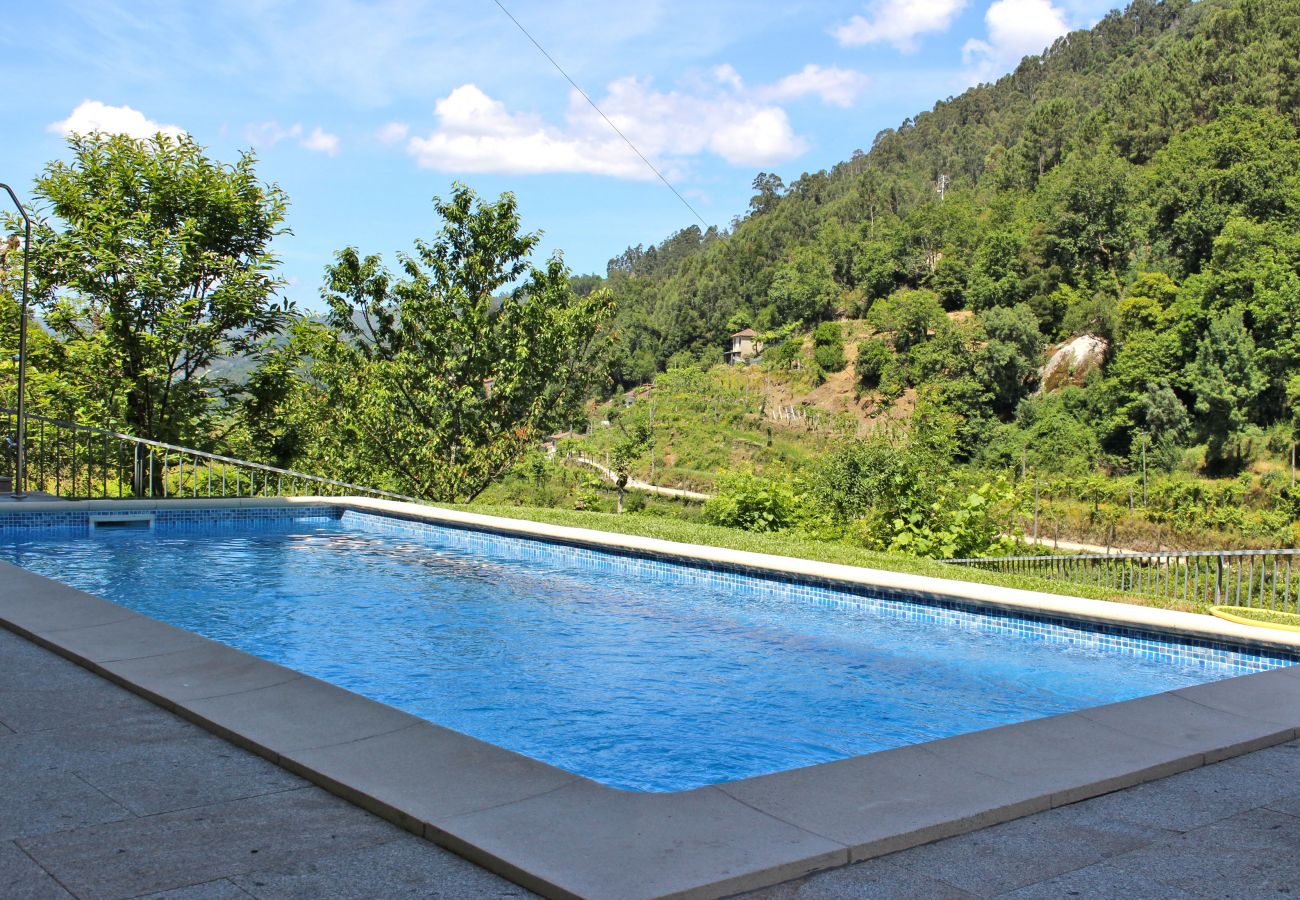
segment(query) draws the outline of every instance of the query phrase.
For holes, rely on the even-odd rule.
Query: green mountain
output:
[[[868,151],[788,185],[766,173],[758,175],[749,211],[724,232],[687,228],[655,246],[631,248],[609,264],[606,282],[618,299],[618,349],[609,368],[613,386],[632,386],[675,364],[720,361],[727,334],[747,325],[769,335],[768,360],[780,360],[779,341],[830,319],[865,318],[879,335],[858,349],[861,390],[885,399],[915,390],[923,409],[955,419],[963,456],[1040,452],[1045,466],[1064,449],[1116,462],[1157,444],[1171,467],[1189,445],[1203,447],[1207,467],[1239,467],[1254,436],[1278,443],[1300,425],[1300,139],[1300,0],[1139,0],[1087,30],[1071,33],[994,84],[980,85],[876,136]],[[1048,345],[1084,333],[1106,341],[1105,365],[1081,387],[1040,397],[1036,375]]]

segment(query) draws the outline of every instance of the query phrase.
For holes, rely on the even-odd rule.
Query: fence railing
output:
[[[292,496],[363,496],[417,502],[416,498],[327,478],[141,438],[62,420],[27,414],[24,492],[46,494],[63,499],[137,498],[142,499],[269,497]],[[0,479],[14,478],[17,458],[16,411],[0,407],[3,451],[0,455]]]
[[[1240,550],[998,557],[944,560],[948,564],[1036,577],[1078,585],[1086,585],[1138,595],[1210,605],[1245,606],[1300,613],[1300,549]]]

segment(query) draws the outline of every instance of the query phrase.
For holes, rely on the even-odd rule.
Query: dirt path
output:
[[[655,485],[637,479],[629,478],[626,484],[627,488],[678,499],[685,499],[700,502],[707,501],[711,495],[688,490]],[[591,467],[612,483],[617,483],[617,476],[612,470],[600,463],[588,457],[579,455],[565,457],[566,460]]]

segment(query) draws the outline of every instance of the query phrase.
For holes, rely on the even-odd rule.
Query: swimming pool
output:
[[[160,511],[153,530],[88,530],[82,518],[42,520],[43,528],[9,526],[0,537],[0,558],[449,727],[615,787],[644,791],[676,791],[907,745],[1290,664],[1288,657],[964,607],[789,581],[326,507],[310,510]]]

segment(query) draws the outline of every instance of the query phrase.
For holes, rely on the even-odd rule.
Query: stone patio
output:
[[[0,630],[0,897],[191,898],[266,897],[527,897],[528,892],[424,841],[181,719],[16,635]],[[746,895],[753,898],[966,897],[1280,897],[1300,888],[1300,745],[1298,741],[1102,797]]]

